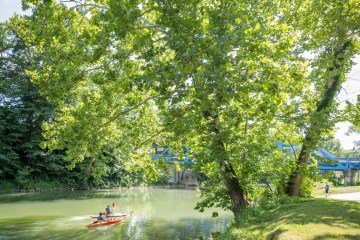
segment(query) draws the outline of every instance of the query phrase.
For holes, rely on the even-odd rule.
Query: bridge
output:
[[[155,154],[153,154],[152,159],[155,160],[161,158],[166,159],[168,164],[171,164],[175,162],[180,162],[191,163],[193,159],[188,157],[188,153],[190,150],[190,148],[184,148],[184,152],[183,157],[182,159],[179,159],[177,155],[171,153],[170,151],[170,147],[168,146],[167,146],[163,148],[156,146],[155,149]]]
[[[313,154],[317,154],[321,158],[325,158],[329,160],[326,163],[319,160],[317,160],[318,170],[323,170],[348,171],[346,170],[351,169],[360,170],[360,158],[341,157],[337,157],[333,155],[324,149],[320,149],[316,151],[312,151]],[[169,145],[168,147],[162,148],[157,148],[155,153],[152,158],[155,160],[161,158],[167,159],[167,163],[171,164],[176,161],[176,162],[180,162],[191,163],[192,159],[188,157],[189,148],[184,149],[183,159],[179,159],[177,155],[171,153]],[[278,148],[286,152],[291,152],[299,150],[295,145],[285,144],[281,142],[275,142]]]
[[[181,159],[176,155],[171,153],[170,151],[170,147],[168,146],[164,147],[160,147],[154,144],[153,147],[155,149],[155,153],[151,156],[153,160],[161,159],[165,159],[168,164],[171,175],[168,180],[173,183],[178,183],[183,184],[189,186],[193,186],[198,185],[197,179],[194,173],[187,167],[186,167],[180,172],[176,171],[173,166],[173,163],[176,162],[190,164],[192,164],[192,158],[188,156],[188,152],[190,151],[190,148],[183,148],[183,155]]]
[[[320,149],[318,150],[312,150],[312,154],[318,155],[317,160],[317,165],[319,170],[329,171],[333,170],[334,171],[342,171],[344,174],[344,178],[345,184],[350,183],[354,183],[357,172],[360,168],[360,158],[342,157],[338,157],[333,155],[324,149]],[[300,150],[293,145],[285,144],[281,142],[276,142],[277,147],[284,151],[294,152]],[[327,159],[327,162],[322,162],[321,159]]]
[[[321,158],[327,159],[330,160],[325,163],[326,162],[321,162],[321,160],[317,160],[318,169],[321,170],[329,170],[342,171],[346,171],[349,169],[360,170],[360,158],[341,157],[337,157],[333,155],[324,149],[321,149],[317,150],[313,150],[312,153],[317,155]],[[291,152],[299,150],[296,146],[288,144],[285,144],[281,142],[277,142],[275,143],[281,150],[286,151],[291,151]]]
[[[345,183],[355,182],[355,177],[359,169],[360,171],[360,158],[342,157],[338,157],[333,155],[324,149],[317,150],[313,150],[311,153],[317,155],[317,166],[319,170],[330,171],[341,171],[344,173]],[[177,155],[171,154],[169,145],[163,148],[155,146],[155,153],[152,157],[153,161],[160,158],[166,159],[168,164],[172,164],[176,162],[192,163],[192,158],[187,155],[190,150],[190,148],[184,148],[184,153],[182,159],[179,159]],[[285,144],[282,142],[275,142],[275,145],[280,149],[285,152],[291,153],[300,150],[295,145]],[[327,159],[327,162],[322,162],[321,159]]]

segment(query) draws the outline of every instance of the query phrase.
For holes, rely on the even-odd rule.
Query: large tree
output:
[[[48,98],[59,106],[60,111],[52,122],[45,125],[47,141],[46,146],[50,149],[66,149],[70,168],[82,161],[88,161],[89,171],[108,144],[114,146],[118,154],[129,166],[143,168],[149,175],[159,173],[150,157],[150,147],[153,142],[171,143],[175,152],[181,157],[183,145],[189,146],[194,156],[195,168],[207,174],[212,191],[206,196],[205,206],[220,205],[231,210],[237,215],[248,203],[246,196],[258,183],[260,178],[275,156],[269,157],[274,148],[280,116],[286,117],[285,110],[289,109],[307,84],[303,79],[306,65],[296,50],[297,36],[283,19],[289,9],[285,3],[270,1],[210,1],[190,0],[130,1],[101,0],[97,1],[63,1],[67,5],[53,1],[24,1],[25,6],[33,8],[33,15],[26,17],[12,19],[20,34],[41,58],[42,68],[31,72],[33,81],[37,83]]]
[[[359,35],[359,13],[360,1],[336,1],[338,0],[324,2],[320,0],[312,1],[294,1],[294,10],[290,17],[290,21],[295,23],[294,26],[299,32],[301,45],[304,52],[312,53],[311,73],[309,79],[313,85],[314,93],[306,102],[303,113],[304,117],[300,127],[304,135],[302,142],[302,148],[297,158],[297,164],[289,179],[287,186],[287,193],[291,196],[301,196],[301,186],[309,160],[311,150],[318,147],[321,139],[333,131],[335,123],[340,120],[338,112],[338,105],[336,97],[340,90],[342,83],[346,80],[345,75],[351,68],[353,63],[352,58],[359,53],[360,46]]]

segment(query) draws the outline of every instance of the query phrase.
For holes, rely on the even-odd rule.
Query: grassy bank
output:
[[[226,234],[220,237],[220,239],[264,239],[268,240],[272,239],[281,240],[326,240],[335,239],[339,240],[346,239],[360,239],[360,202],[343,201],[321,198],[317,198],[280,206],[271,210],[254,210],[244,216],[242,221],[233,226]]]

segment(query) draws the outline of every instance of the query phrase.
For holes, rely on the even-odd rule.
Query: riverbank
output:
[[[274,208],[270,210],[257,210],[247,211],[241,221],[240,221],[233,226],[218,239],[268,239],[287,240],[291,239],[302,240],[309,240],[320,239],[318,240],[335,239],[339,240],[346,239],[360,239],[360,203],[352,201],[345,201],[326,198],[314,198],[316,199],[301,200]]]

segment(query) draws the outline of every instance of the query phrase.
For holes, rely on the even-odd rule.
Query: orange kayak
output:
[[[115,218],[117,219],[109,220],[102,220],[91,223],[85,226],[88,227],[96,227],[109,225],[114,224],[121,222],[121,221],[125,219],[123,218]]]

